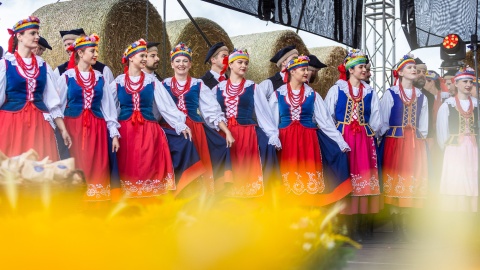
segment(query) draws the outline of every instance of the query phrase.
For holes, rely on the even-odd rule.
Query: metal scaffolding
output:
[[[371,71],[372,72],[371,85],[381,96],[386,89],[391,86],[392,78],[392,67],[396,64],[395,49],[396,28],[395,9],[395,0],[363,0],[364,4],[362,38],[362,50],[365,51],[369,58],[372,66]]]

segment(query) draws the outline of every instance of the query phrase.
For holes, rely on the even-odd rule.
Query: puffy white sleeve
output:
[[[266,98],[268,100],[269,100],[274,91],[273,85],[271,80],[267,79],[263,81],[258,85],[260,86],[259,89],[263,94]]]
[[[339,88],[337,85],[333,85],[329,90],[325,99],[325,103],[327,111],[328,111],[329,115],[332,115],[333,118],[335,114],[335,109],[338,99],[338,94]]]
[[[57,83],[59,94],[60,99],[61,107],[62,112],[64,113],[67,103],[68,91],[68,87],[66,79],[66,75],[65,73],[58,78],[57,79]]]
[[[350,150],[349,146],[344,140],[340,132],[336,128],[332,118],[327,109],[323,100],[319,94],[315,92],[314,116],[318,126],[325,134],[336,142],[339,146],[342,151],[346,150]]]
[[[53,75],[52,75],[57,81],[59,77],[60,78],[61,75],[60,74],[58,67],[53,71]]]
[[[59,73],[55,73],[49,65],[47,65],[48,75],[51,76],[52,81],[56,84],[60,76],[56,75]],[[57,88],[58,92],[60,90]],[[56,86],[58,87],[58,85]]]
[[[379,99],[377,93],[374,91],[372,91],[371,108],[371,112],[370,116],[369,123],[368,123],[375,133],[380,133],[380,132],[382,125],[382,119],[381,117]]]
[[[381,100],[380,101],[380,113],[381,117],[380,136],[384,135],[386,132],[390,127],[389,121],[391,113],[391,110],[394,104],[393,98],[390,91],[387,90],[383,95]]]
[[[173,100],[164,87],[163,84],[156,82],[155,85],[154,97],[155,103],[161,115],[166,121],[170,126],[174,128],[177,134],[179,134],[189,127],[185,123],[186,117],[184,113],[179,110]]]
[[[449,131],[448,123],[449,111],[448,105],[447,103],[443,103],[440,107],[437,115],[436,130],[436,134],[438,143],[442,150],[443,149],[444,149],[446,143],[450,136]]]
[[[270,110],[272,113],[273,118],[275,126],[278,127],[279,125],[280,119],[278,103],[278,99],[276,94],[274,93],[270,98],[268,101]]]
[[[201,81],[199,81],[201,87],[200,91],[199,104],[200,113],[201,113],[206,123],[210,126],[214,128],[218,131],[219,130],[218,123],[222,122],[226,123],[227,121],[225,115],[222,111],[221,107],[212,91]]]
[[[428,101],[426,96],[424,96],[423,101],[422,107],[419,119],[419,123],[418,128],[419,132],[422,134],[423,138],[426,138],[428,134]]]
[[[47,80],[44,91],[43,96],[43,100],[49,111],[53,119],[55,119],[59,117],[63,118],[63,113],[61,108],[60,99],[57,89],[56,83],[53,82],[54,75],[49,72],[51,72],[51,68],[49,68],[47,63],[43,63],[48,66],[47,67]]]
[[[266,97],[265,98],[264,92],[259,85],[255,85],[254,98],[254,104],[256,117],[259,125],[269,138],[268,144],[273,145],[278,148],[281,148],[281,143],[279,138],[279,134],[278,125],[276,125]]]
[[[108,90],[111,94],[113,98],[113,101],[115,105],[117,113],[117,117],[119,115],[121,110],[120,105],[118,98],[117,87],[117,83],[114,81],[108,85]]]
[[[114,76],[111,70],[108,66],[105,66],[102,74],[104,78],[106,85],[108,85],[114,81]]]
[[[103,94],[101,102],[101,110],[107,125],[111,139],[116,136],[120,137],[120,132],[119,134],[118,128],[120,128],[120,123],[119,125],[118,120],[117,107],[112,93],[110,90],[110,85],[105,81],[103,89]]]
[[[0,62],[0,106],[2,106],[4,104],[6,95],[6,64],[5,59],[1,59]]]

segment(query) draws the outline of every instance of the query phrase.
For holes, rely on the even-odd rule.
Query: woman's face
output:
[[[248,70],[248,66],[249,62],[247,59],[238,59],[229,64],[229,67],[231,71],[231,73],[235,74],[240,77],[244,78]]]
[[[97,61],[98,55],[97,47],[89,47],[84,50],[79,50],[78,53],[80,60],[90,65],[94,65]]]
[[[171,62],[171,66],[174,71],[175,75],[188,75],[190,69],[192,64],[190,60],[185,56],[178,56],[174,58],[175,59]]]
[[[38,42],[40,37],[39,34],[39,30],[37,29],[30,29],[23,32],[23,34],[21,33],[16,34],[19,46],[23,46],[31,50],[32,50],[38,47]]]
[[[366,80],[367,76],[367,73],[366,64],[359,64],[350,69],[349,67],[350,76],[354,77],[358,80]]]
[[[129,58],[129,63],[131,68],[133,66],[139,68],[137,69],[141,69],[145,68],[147,60],[147,52],[145,51],[138,53]]]
[[[416,65],[414,64],[407,64],[406,66],[402,68],[402,70],[398,72],[399,76],[406,79],[413,81],[417,78],[417,74]]]
[[[301,68],[297,68],[291,71],[290,72],[290,77],[291,75],[290,81],[295,81],[301,83],[306,83],[308,80],[308,68],[306,67],[299,67]]]
[[[473,80],[469,79],[461,79],[463,80],[459,80],[455,81],[455,85],[459,93],[461,93],[465,95],[469,95],[470,94],[473,87]]]

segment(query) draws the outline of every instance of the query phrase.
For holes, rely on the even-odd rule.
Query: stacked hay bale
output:
[[[466,53],[466,57],[464,61],[465,64],[473,68],[475,68],[475,66],[473,56],[473,51],[469,51]],[[480,59],[480,51],[477,51],[477,59]],[[480,68],[480,61],[478,65],[476,68],[476,69],[480,71],[479,66]]]
[[[44,56],[47,62],[54,68],[68,60],[59,32],[61,30],[68,30],[78,28],[83,28],[87,34],[96,33],[100,36],[99,51],[99,60],[111,68],[115,76],[123,73],[123,67],[121,60],[125,48],[133,42],[141,38],[151,41],[161,42],[163,38],[162,20],[156,9],[150,2],[131,0],[74,0],[65,2],[60,2],[44,6],[32,13],[41,20],[40,34],[49,41],[54,50],[45,52]],[[168,54],[171,49],[170,44],[159,44],[159,53],[163,52],[165,46],[166,55],[160,58],[160,67],[168,63]],[[148,37],[146,37],[146,3],[148,3]],[[163,75],[163,68],[159,68],[158,72]]]
[[[327,65],[327,67],[320,70],[318,73],[317,79],[310,86],[316,90],[323,97],[325,97],[330,87],[338,80],[339,76],[338,65],[342,64],[345,57],[347,53],[346,49],[338,46],[330,46],[326,47],[317,47],[309,49],[310,53],[316,56],[323,63]]]
[[[247,49],[250,55],[249,70],[247,74],[247,78],[258,83],[272,76],[280,70],[274,64],[269,61],[281,48],[291,45],[295,45],[300,54],[308,55],[309,51],[300,37],[294,31],[288,30],[282,30],[280,31],[275,31],[271,32],[237,36],[231,38],[235,48],[242,49]]]
[[[210,48],[206,42],[190,20],[188,19],[175,21],[167,22],[167,31],[169,38],[170,44],[172,48],[180,42],[184,42],[188,47],[192,49],[192,56],[193,64],[190,71],[190,75],[197,78],[203,76],[207,70],[210,70],[210,64],[204,64],[204,60],[209,49]],[[216,23],[205,18],[194,18],[197,24],[207,37],[212,45],[218,42],[224,42],[231,52],[233,49],[233,44],[228,35],[222,27]],[[170,75],[174,75],[168,64],[167,68]]]

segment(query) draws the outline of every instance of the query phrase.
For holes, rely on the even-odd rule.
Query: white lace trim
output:
[[[14,54],[10,53],[6,53],[4,56],[4,59],[10,61],[13,66],[17,66],[17,62],[15,57]],[[44,59],[39,56],[36,56],[36,59],[39,67],[42,67],[45,62]],[[22,59],[26,59],[28,58],[24,58]]]
[[[71,69],[66,70],[64,74],[70,78],[76,78],[75,68],[74,70],[73,68]],[[94,70],[96,81],[98,81],[100,77],[103,77],[103,74],[100,72],[96,70]],[[86,72],[81,72],[84,73]]]
[[[145,73],[145,77],[143,85],[144,87],[154,82],[155,82],[155,77],[147,73]],[[125,74],[121,74],[115,78],[115,82],[121,86],[124,87],[125,85]],[[134,76],[136,77],[130,77],[133,78],[139,78],[139,76]]]
[[[174,128],[178,136],[182,131],[183,131],[189,128],[188,127],[185,123],[179,123],[177,124],[176,124]]]
[[[62,111],[59,107],[55,107],[53,108],[49,111],[52,118],[53,119],[59,118],[63,118],[64,116]]]
[[[311,96],[310,95],[315,93],[315,92],[311,87],[306,84],[304,84],[305,90],[304,96],[307,97]],[[281,95],[286,96],[287,94],[287,86],[288,85],[284,84],[277,90]]]
[[[456,107],[456,104],[455,97],[450,97],[443,102],[446,103],[451,106],[454,107]],[[478,107],[477,100],[475,97],[471,97],[472,101],[474,107]],[[461,100],[460,102],[462,102]]]
[[[217,131],[219,131],[219,126],[218,128],[219,123],[223,121],[226,125],[227,123],[227,122],[226,118],[222,115],[218,116],[213,122],[214,126]]]
[[[216,86],[222,91],[224,91],[226,87],[227,81],[227,80],[221,82]],[[245,85],[244,83],[244,88],[247,88],[254,84],[255,84],[255,82],[250,80],[246,80]]]
[[[270,145],[272,145],[276,147],[277,148],[281,149],[281,142],[279,138],[277,137],[279,136],[270,136],[268,143]]]
[[[88,198],[88,200],[105,200],[110,198],[110,185],[105,186],[105,187],[101,184],[88,184],[87,186],[87,190],[86,194]]]
[[[395,94],[400,94],[399,90],[399,86],[395,85],[396,86],[392,86],[388,89],[391,90],[393,90]],[[422,95],[423,95],[420,89],[416,88],[415,87],[415,92],[417,97],[421,96]]]
[[[336,85],[348,96],[350,96],[349,92],[348,85],[347,81],[342,80],[338,80],[335,84]],[[373,90],[373,88],[368,84],[363,81],[361,81],[362,85],[364,86],[363,97],[364,97],[368,94],[370,94]]]
[[[108,127],[110,138],[115,138],[113,137],[118,136],[119,139],[121,137],[119,132],[117,128],[115,126],[111,126],[109,127]]]

